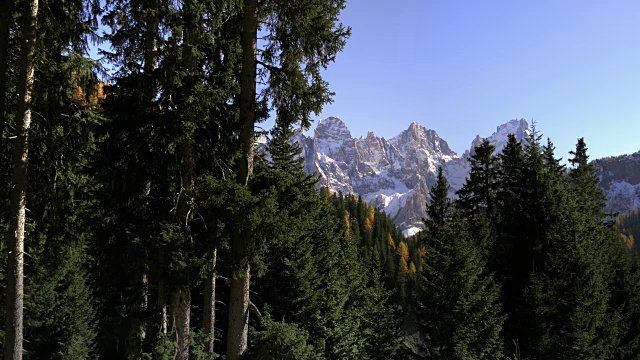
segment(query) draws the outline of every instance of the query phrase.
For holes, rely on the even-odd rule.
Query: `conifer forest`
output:
[[[319,185],[317,176],[305,173],[299,144],[289,140],[295,129],[307,129],[334,93],[322,74],[346,45],[353,29],[339,20],[346,0],[1,0],[0,5],[0,175],[0,231],[0,337],[4,359],[175,359],[340,360],[435,359],[640,359],[640,272],[638,211],[618,218],[604,211],[605,199],[583,138],[570,154],[555,154],[553,143],[534,129],[523,142],[512,136],[501,154],[485,139],[470,156],[471,171],[464,186],[453,195],[440,167],[421,233],[406,238],[386,214],[354,195],[333,192]],[[102,45],[101,61],[90,59],[88,49],[99,41]],[[258,151],[254,143],[260,135],[269,138],[265,151]],[[262,126],[269,117],[276,120],[272,129]]]

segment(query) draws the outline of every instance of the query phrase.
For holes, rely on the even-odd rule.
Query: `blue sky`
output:
[[[438,132],[455,152],[462,153],[476,135],[489,136],[499,124],[515,118],[534,119],[540,131],[555,143],[558,155],[566,158],[579,137],[585,137],[592,159],[640,151],[640,1],[538,0],[533,1],[373,0],[350,0],[342,16],[342,21],[353,28],[353,34],[344,51],[324,74],[336,93],[333,104],[327,105],[318,118],[336,115],[342,118],[355,136],[366,135],[367,130],[388,138],[397,134],[415,121]]]

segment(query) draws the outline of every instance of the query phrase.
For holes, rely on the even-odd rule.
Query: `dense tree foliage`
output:
[[[637,295],[638,273],[636,256],[629,252],[629,233],[620,237],[604,208],[604,195],[598,187],[598,178],[587,156],[587,149],[583,139],[579,139],[567,170],[555,156],[553,144],[540,145],[540,136],[534,129],[524,143],[519,143],[512,135],[502,153],[495,158],[492,146],[485,140],[471,156],[472,172],[453,207],[446,198],[446,180],[440,179],[433,191],[425,232],[417,240],[426,243],[427,253],[418,293],[416,316],[424,358],[496,358],[513,353],[522,358],[551,359],[608,359],[633,358],[638,355]],[[473,311],[481,311],[481,306],[465,308],[474,299],[485,307],[481,323],[474,322]],[[474,326],[493,336],[482,335]],[[458,283],[467,284],[468,288],[456,287]],[[460,331],[468,337],[460,338]]]
[[[624,242],[629,249],[635,249],[637,252],[640,247],[639,240],[640,242],[640,207],[628,213],[622,214],[617,218],[617,225],[621,233]]]
[[[0,205],[0,227],[9,240],[0,244],[0,296],[6,303],[1,312],[4,357],[12,359],[322,359],[490,359],[508,357],[551,359],[636,359],[640,351],[640,259],[632,249],[640,237],[636,212],[618,218],[619,232],[604,208],[604,199],[584,141],[580,139],[566,169],[555,156],[552,142],[542,145],[535,129],[523,144],[512,135],[500,155],[486,139],[472,152],[470,177],[453,200],[441,168],[431,195],[424,231],[407,239],[387,215],[352,194],[336,194],[318,186],[317,176],[306,174],[294,133],[311,125],[312,112],[317,114],[333,95],[321,74],[343,48],[351,30],[338,21],[345,1],[205,0],[164,1],[136,0],[11,0],[0,5],[0,134],[0,192],[6,201]],[[88,45],[99,39],[97,31],[100,18],[106,32],[102,63],[87,58]],[[258,125],[273,115],[275,128],[263,131]],[[261,134],[269,140],[261,151],[255,140]]]

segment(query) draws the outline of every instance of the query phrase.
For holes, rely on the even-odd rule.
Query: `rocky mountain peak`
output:
[[[530,131],[528,122],[524,119],[513,119],[504,124],[501,125],[496,128],[496,132],[491,136],[489,138],[490,142],[496,147],[496,153],[501,153],[507,143],[509,134],[514,134],[517,140],[522,140],[528,138]]]
[[[319,120],[319,121],[315,130],[315,138],[339,138],[343,139],[352,138],[351,133],[345,124],[340,118],[336,117],[330,117],[328,118]]]
[[[373,132],[372,131],[368,131],[366,138],[366,139],[370,140],[377,139],[377,138]]]
[[[508,134],[514,134],[517,140],[521,141],[529,137],[530,131],[528,123],[525,119],[514,119],[496,127],[496,131],[487,139],[495,146],[495,153],[501,153],[508,141]],[[477,135],[473,141],[469,150],[469,155],[473,155],[475,147],[479,146],[484,138]]]
[[[415,121],[410,124],[408,129],[403,131],[398,135],[390,139],[389,143],[393,145],[399,149],[403,148],[408,150],[412,149],[422,151],[429,154],[440,154],[451,157],[457,156],[456,153],[451,150],[447,142],[439,137],[439,135],[433,130],[427,129]]]
[[[525,119],[521,118],[522,119],[513,119],[501,125],[497,126],[496,131],[494,135],[503,135],[514,134],[518,137],[526,137],[529,133],[529,124]]]
[[[337,117],[330,117],[319,121],[314,133],[315,151],[331,156],[339,152],[344,153],[346,142],[354,142],[350,131],[341,119]],[[353,151],[346,151],[350,153]]]
[[[426,204],[430,198],[429,189],[435,184],[437,168],[442,166],[451,186],[451,196],[455,196],[454,192],[463,185],[470,170],[470,165],[467,159],[468,151],[461,157],[452,150],[444,139],[440,138],[436,131],[428,129],[416,122],[412,122],[407,129],[389,140],[377,136],[371,131],[364,137],[354,138],[344,122],[339,117],[329,117],[318,122],[313,137],[307,137],[300,131],[295,132],[292,139],[302,145],[302,154],[305,158],[305,172],[318,174],[321,178],[320,185],[329,187],[332,191],[362,196],[365,201],[381,209],[390,216],[406,235],[412,235],[423,227],[422,220],[426,215]],[[488,138],[500,152],[506,143],[508,134],[513,133],[521,140],[528,135],[528,124],[524,119],[512,121],[497,127],[496,132]],[[482,139],[479,135],[473,142],[474,146],[480,144]]]

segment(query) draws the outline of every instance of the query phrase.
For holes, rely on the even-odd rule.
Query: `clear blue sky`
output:
[[[557,154],[567,158],[567,152],[573,148],[578,137],[585,137],[592,158],[630,153],[640,150],[640,0],[589,1],[585,0],[476,1],[430,0],[350,0],[341,20],[354,29],[345,50],[325,74],[336,96],[333,104],[327,105],[319,118],[335,115],[342,118],[355,136],[366,135],[367,130],[388,138],[395,135],[415,121],[438,132],[456,152],[463,153],[477,133],[487,137],[502,123],[514,118],[535,119],[542,134],[551,138],[557,148]]]

